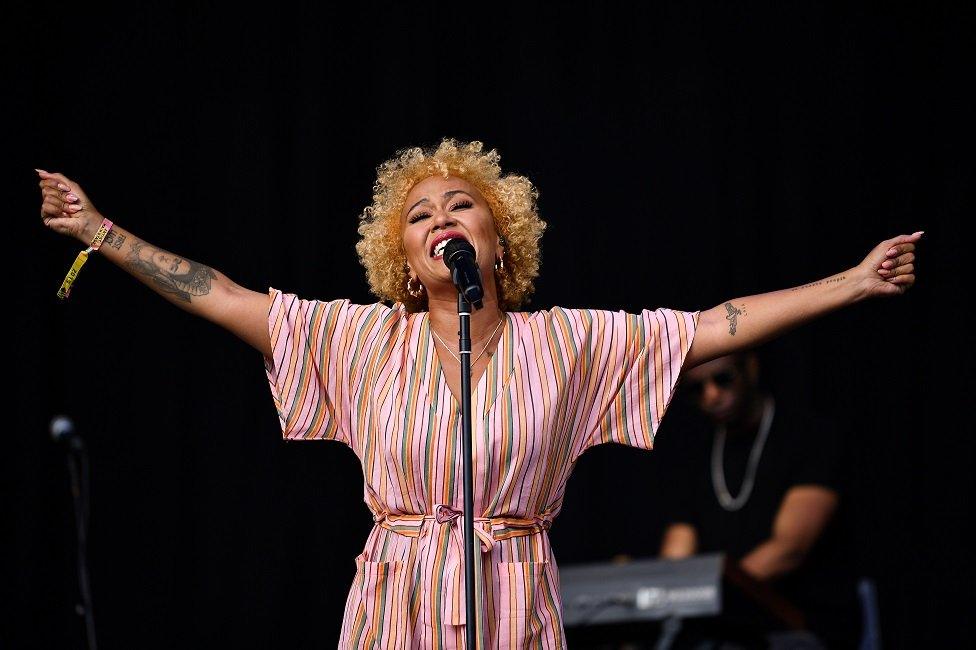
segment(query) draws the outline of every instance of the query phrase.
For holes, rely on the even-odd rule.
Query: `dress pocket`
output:
[[[495,566],[497,575],[494,592],[492,598],[496,615],[494,629],[495,642],[492,647],[503,648],[522,648],[539,639],[542,631],[542,621],[539,615],[539,608],[544,605],[541,601],[544,596],[543,586],[546,579],[546,568],[549,562],[517,562],[513,563],[500,563]]]
[[[407,612],[402,566],[399,561],[381,562],[370,562],[364,552],[356,558],[357,572],[347,600],[339,647],[363,649],[404,647],[409,644]]]

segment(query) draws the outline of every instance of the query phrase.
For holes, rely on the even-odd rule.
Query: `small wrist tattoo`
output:
[[[121,245],[126,241],[126,236],[116,232],[109,231],[105,238],[104,243],[116,249],[117,250],[121,250]]]
[[[798,291],[803,289],[810,288],[823,285],[827,285],[841,282],[845,280],[847,276],[841,276],[829,278],[825,280],[818,281],[793,288],[791,291]]]

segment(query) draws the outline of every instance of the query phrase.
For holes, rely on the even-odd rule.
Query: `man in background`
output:
[[[685,372],[680,390],[708,419],[702,436],[682,435],[683,455],[688,461],[675,469],[664,498],[671,503],[661,548],[663,558],[680,559],[699,553],[723,552],[751,577],[769,585],[805,614],[808,628],[828,647],[856,647],[860,624],[849,546],[843,543],[837,514],[843,500],[843,436],[835,424],[777,401],[771,393],[759,387],[759,360],[753,352],[716,359]],[[757,626],[764,632],[773,632],[768,621]]]

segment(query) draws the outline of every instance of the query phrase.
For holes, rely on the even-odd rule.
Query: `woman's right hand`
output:
[[[38,169],[42,200],[40,215],[45,226],[60,234],[71,236],[88,245],[102,222],[102,218],[78,184],[59,173],[52,173]]]

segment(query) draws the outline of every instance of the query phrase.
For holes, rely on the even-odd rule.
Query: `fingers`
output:
[[[914,253],[909,252],[898,256],[888,259],[881,264],[882,269],[890,269],[910,263],[914,261],[915,257]]]
[[[35,169],[41,179],[50,180],[63,183],[70,186],[73,182],[62,174],[49,172],[39,169]]]
[[[915,243],[922,237],[923,231],[919,231],[910,235],[902,235],[886,242],[890,246],[886,252],[886,258],[877,270],[878,274],[887,282],[898,287],[902,291],[906,290],[915,282]]]
[[[73,189],[70,179],[62,174],[37,169],[42,198],[41,217],[45,225],[60,233],[68,233],[71,227],[76,227],[71,218],[83,209],[80,190]]]
[[[84,208],[78,203],[72,203],[66,202],[63,198],[59,197],[46,196],[42,203],[42,208],[49,214],[56,216],[69,216],[78,212]]]
[[[81,192],[72,181],[62,174],[58,173],[53,173],[37,169],[38,174],[41,179],[39,183],[42,193],[46,191],[59,192],[63,194],[70,194],[74,199],[67,199],[72,202],[76,202],[80,200]]]
[[[79,194],[72,190],[62,183],[56,183],[49,181],[42,181],[41,186],[41,190],[42,196],[59,196],[63,198],[68,202],[77,202],[81,200]]]
[[[71,193],[55,192],[46,188],[42,193],[42,199],[45,201],[50,201],[62,204],[62,209],[65,209],[69,207],[76,207],[80,210],[83,206],[79,197]]]
[[[42,179],[39,183],[39,185],[42,189],[47,188],[58,190],[63,190],[70,189],[67,185],[60,181],[55,179]]]
[[[887,250],[886,255],[889,257],[891,257],[916,250],[915,249],[915,245],[912,243],[903,243],[901,244],[893,245]]]
[[[915,275],[912,273],[908,273],[908,274],[896,276],[886,280],[888,282],[892,284],[901,286],[906,289],[915,283]]]
[[[886,241],[890,249],[902,244],[913,243],[918,241],[924,233],[924,231],[918,231],[910,235],[901,235]]]
[[[42,197],[49,197],[59,198],[68,203],[76,203],[80,202],[80,197],[73,192],[67,192],[60,190],[45,187],[42,190]]]
[[[42,209],[52,215],[56,215],[62,212],[66,206],[64,201],[60,197],[44,196],[42,203]]]
[[[62,174],[49,172],[37,169],[37,173],[40,179],[39,184],[43,196],[51,195],[60,197],[66,204],[64,209],[67,215],[85,208],[94,208],[84,191],[75,183]],[[72,203],[81,207],[73,210],[69,207]]]
[[[887,279],[893,279],[901,275],[914,273],[915,268],[914,264],[909,263],[889,270],[887,269],[879,269],[878,273]]]
[[[886,255],[891,256],[914,251],[915,249],[915,243],[902,243],[890,247]]]
[[[41,208],[41,216],[45,221],[49,218],[69,217],[79,210],[71,209],[72,206],[67,206],[67,210],[64,202],[58,198],[46,197],[43,202]]]

